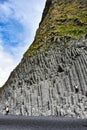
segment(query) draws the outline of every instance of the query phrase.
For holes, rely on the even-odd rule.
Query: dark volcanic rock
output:
[[[76,117],[87,118],[87,98],[86,94],[87,90],[87,40],[85,30],[86,30],[85,19],[83,19],[83,25],[76,19],[70,19],[68,24],[65,14],[63,19],[61,18],[62,14],[62,10],[61,9],[63,5],[67,15],[67,6],[72,10],[70,2],[72,0],[67,0],[68,3],[64,3],[60,1],[54,0],[47,0],[46,6],[43,15],[40,25],[39,29],[37,31],[35,39],[33,43],[29,49],[24,56],[22,60],[18,66],[14,70],[11,74],[8,80],[1,91],[0,96],[0,112],[3,113],[6,105],[10,106],[9,107],[9,113],[12,114],[25,115],[36,116],[45,115],[43,116],[52,115],[70,117]],[[74,0],[74,6],[79,4],[78,8],[83,10],[87,9],[82,4],[78,3]],[[73,17],[73,11],[68,13],[68,15]],[[61,10],[58,15],[57,8]],[[79,15],[79,20],[84,14]],[[71,23],[74,26],[71,29]],[[78,26],[80,26],[80,34]],[[66,24],[68,29],[66,29]],[[83,4],[86,1],[84,0]],[[77,10],[77,5],[76,8]],[[77,18],[77,13],[76,16]],[[48,25],[47,23],[48,20]]]

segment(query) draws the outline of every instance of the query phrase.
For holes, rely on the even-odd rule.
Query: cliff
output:
[[[26,52],[23,57],[20,63],[13,71],[10,76],[8,80],[0,91],[0,112],[3,113],[5,106],[8,105],[9,107],[10,114],[26,115],[33,116],[38,116],[42,115],[46,116],[49,115],[53,115],[69,117],[76,117],[87,118],[87,99],[86,95],[87,89],[87,4],[86,0],[47,0],[45,8],[43,12],[42,19],[39,25],[39,27],[36,33],[35,39],[30,47]],[[76,90],[76,86],[77,88],[79,90]]]

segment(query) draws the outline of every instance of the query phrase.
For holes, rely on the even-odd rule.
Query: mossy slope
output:
[[[37,51],[47,51],[50,47],[54,47],[56,45],[53,45],[51,39],[56,36],[57,37],[62,38],[66,36],[71,38],[78,39],[84,37],[87,33],[87,4],[86,0],[63,0],[59,1],[55,0],[47,0],[47,3],[43,13],[42,20],[40,24],[39,29],[37,30],[34,42],[32,44],[25,54],[25,56],[31,56],[37,53],[39,52]]]

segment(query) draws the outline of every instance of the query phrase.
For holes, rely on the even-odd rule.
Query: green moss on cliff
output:
[[[36,54],[37,51],[46,51],[50,49],[51,47],[55,47],[54,46],[51,41],[51,38],[56,36],[57,37],[63,37],[67,36],[76,39],[83,37],[87,34],[87,9],[86,4],[82,4],[83,1],[82,0],[76,1],[67,0],[67,2],[66,2],[62,0],[59,3],[55,2],[50,7],[48,11],[40,25],[39,29],[37,30],[35,39],[33,43],[30,47],[25,54],[25,56],[30,56]]]

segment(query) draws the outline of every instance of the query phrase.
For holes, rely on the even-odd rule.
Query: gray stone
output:
[[[73,44],[70,48],[66,48],[65,51],[65,55],[64,52],[59,52],[59,48],[56,47],[56,48],[44,53],[39,53],[37,57],[37,59],[35,56],[31,57],[24,57],[21,62],[10,75],[9,79],[4,86],[5,89],[2,92],[0,102],[0,113],[5,113],[4,107],[8,104],[9,106],[9,112],[10,114],[35,116],[44,115],[44,116],[51,115],[63,116],[76,117],[80,117],[84,118],[87,117],[87,98],[85,95],[85,93],[87,89],[87,79],[86,81],[87,74],[86,70],[87,66],[87,56],[86,54],[87,50],[83,50],[79,47],[79,52],[77,47],[76,49]],[[78,85],[79,89],[78,93],[75,93],[74,86],[74,85]],[[59,66],[63,67],[63,71],[59,71]],[[79,53],[81,54],[76,57],[78,52]],[[68,71],[66,75],[66,70]]]

